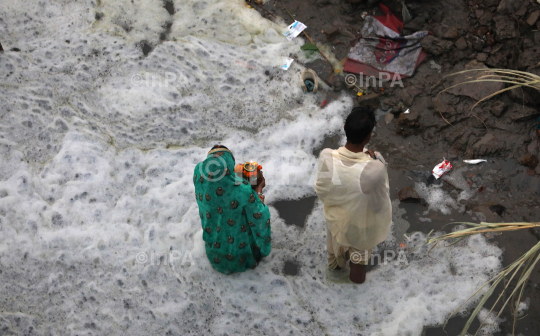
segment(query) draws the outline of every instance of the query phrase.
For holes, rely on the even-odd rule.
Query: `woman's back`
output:
[[[228,150],[211,151],[205,160],[195,167],[193,179],[196,199],[198,205],[207,256],[215,269],[226,274],[237,272],[242,272],[249,268],[254,268],[261,259],[269,254],[271,249],[271,238],[270,215],[268,208],[261,201],[249,184],[234,173],[234,158]]]

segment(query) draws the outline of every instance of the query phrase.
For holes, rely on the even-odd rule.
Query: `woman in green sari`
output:
[[[262,189],[265,185],[264,177],[257,186],[252,188],[248,181],[234,174],[235,163],[233,154],[224,146],[214,146],[207,155],[206,159],[195,167],[193,179],[195,187],[195,196],[199,209],[207,257],[214,268],[221,273],[228,274],[245,271],[247,269],[256,267],[259,261],[270,253],[271,245],[270,211],[264,203]]]

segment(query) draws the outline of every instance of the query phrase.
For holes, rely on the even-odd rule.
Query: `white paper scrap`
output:
[[[294,60],[295,59],[290,58],[286,58],[284,61],[284,65],[283,63],[282,68],[284,70],[288,70],[290,66]]]
[[[462,161],[468,164],[477,164],[483,162],[487,162],[487,160],[483,159],[476,159],[472,160],[464,160]]]
[[[292,40],[300,34],[303,30],[307,28],[304,24],[298,21],[295,21],[295,22],[288,26],[288,31],[284,33],[284,34],[288,40]]]

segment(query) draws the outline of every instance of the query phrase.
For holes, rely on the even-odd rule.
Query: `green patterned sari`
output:
[[[218,148],[210,151],[206,159],[195,167],[193,178],[195,189],[195,195],[199,209],[207,257],[214,268],[220,272],[227,274],[244,271],[250,268],[254,268],[261,259],[269,254],[271,249],[271,237],[270,214],[268,207],[262,202],[247,181],[237,176],[234,172],[235,163],[234,158],[228,149]]]

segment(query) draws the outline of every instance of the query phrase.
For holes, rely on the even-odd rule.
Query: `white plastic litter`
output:
[[[410,109],[408,109],[403,113],[405,114],[409,114],[410,113]]]
[[[405,4],[405,0],[400,0],[400,1],[402,5],[402,16],[404,23],[408,23],[408,22],[412,21],[412,17]]]
[[[477,164],[483,162],[487,162],[487,160],[483,159],[475,159],[473,160],[463,160],[464,163],[471,164]]]
[[[290,66],[294,60],[295,59],[290,58],[286,58],[284,61],[284,65],[283,63],[282,68],[284,70],[288,70]]]
[[[295,22],[288,26],[288,31],[284,33],[284,34],[288,40],[292,40],[300,34],[303,30],[307,28],[304,24],[298,21],[295,21]]]
[[[373,152],[375,153],[374,159],[381,161],[383,164],[388,165],[388,164],[385,160],[381,153],[377,151]]]
[[[445,160],[436,166],[434,168],[432,173],[435,178],[438,179],[445,173],[451,170],[452,168],[450,161],[449,161],[445,159]]]

